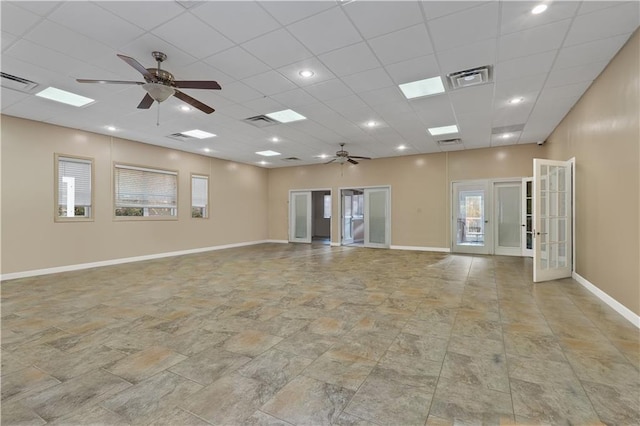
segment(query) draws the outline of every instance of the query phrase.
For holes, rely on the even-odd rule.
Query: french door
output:
[[[453,198],[452,209],[453,215],[452,238],[453,244],[452,251],[460,253],[489,254],[492,242],[491,226],[487,212],[489,197],[489,188],[488,181],[480,181],[476,182],[453,182]]]
[[[533,257],[533,182],[533,178],[522,178],[522,189],[523,193],[522,202],[522,222],[521,226],[522,234],[522,256],[529,257]]]
[[[493,211],[494,247],[494,254],[499,255],[503,255],[522,256],[522,248],[521,223],[522,215],[521,211],[522,207],[522,184],[520,180],[515,182],[494,182],[493,187],[493,191],[494,207]]]
[[[311,223],[312,213],[312,198],[311,191],[291,191],[289,204],[290,208],[289,221],[290,226],[289,233],[289,241],[292,242],[311,243],[312,237],[312,227]]]
[[[364,242],[365,247],[386,248],[390,248],[390,188],[385,187],[379,188],[364,188],[364,227],[365,229]]]
[[[533,281],[538,282],[570,277],[572,272],[572,182],[572,161],[556,161],[540,159],[534,159],[533,195],[534,225],[533,234],[534,262]]]

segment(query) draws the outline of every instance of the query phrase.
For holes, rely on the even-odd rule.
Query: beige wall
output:
[[[2,274],[10,273],[220,245],[263,240],[267,238],[267,170],[251,166],[57,126],[2,115],[1,119],[2,167]],[[179,220],[155,221],[113,221],[112,180],[113,162],[122,162],[179,171]],[[54,153],[91,157],[94,161],[95,174],[94,191],[94,221],[77,223],[54,223]],[[210,219],[192,219],[190,213],[190,173],[206,174],[210,176]]]
[[[532,172],[532,158],[545,158],[546,148],[531,144],[525,145],[388,158],[361,162],[356,166],[339,164],[290,167],[269,170],[269,239],[288,240],[288,195],[290,190],[299,189],[332,188],[333,199],[332,242],[339,242],[339,188],[391,185],[391,245],[444,248],[450,248],[450,206],[450,182],[456,180],[519,177],[530,176]]]
[[[640,316],[640,212],[639,208],[640,128],[640,33],[635,33],[550,136],[547,143],[551,158],[560,159],[576,158],[576,272]]]

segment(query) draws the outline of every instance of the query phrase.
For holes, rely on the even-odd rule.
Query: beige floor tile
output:
[[[174,352],[167,348],[154,346],[126,357],[105,368],[109,372],[122,378],[132,383],[137,383],[160,372],[165,370],[187,358],[186,356]]]

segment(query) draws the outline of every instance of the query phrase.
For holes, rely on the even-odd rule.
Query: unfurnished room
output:
[[[640,1],[418,1],[414,0],[228,1],[1,1],[0,250],[0,424],[5,425],[392,425],[639,425],[640,421]]]

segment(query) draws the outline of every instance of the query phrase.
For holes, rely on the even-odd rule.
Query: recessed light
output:
[[[212,151],[211,150],[210,148],[204,148],[203,151],[208,153]]]
[[[196,129],[193,130],[180,132],[181,134],[199,139],[204,139],[214,137],[217,135],[208,132]]]
[[[500,136],[502,139],[506,139],[511,137],[513,135],[509,133],[505,133]]]
[[[428,128],[429,133],[433,136],[445,134],[456,133],[459,131],[457,125],[451,125],[447,126],[444,126],[432,128]]]
[[[367,127],[375,127],[377,124],[377,122],[372,120],[373,121],[368,121],[366,124]]]
[[[403,150],[406,150],[407,148],[407,146],[405,145],[400,145],[396,148],[401,151]]]
[[[284,110],[266,114],[265,115],[270,118],[280,122],[285,123],[297,121],[306,119],[307,118],[298,113],[290,109],[286,109],[288,110]]]
[[[532,15],[533,14],[540,14],[547,10],[548,6],[544,4],[541,4],[536,6],[531,10]]]
[[[271,163],[268,162],[263,160],[261,161],[255,162],[258,164],[263,165],[267,165]]]
[[[520,103],[525,99],[521,97],[517,97],[509,100],[509,103],[512,104],[516,104]]]
[[[281,140],[277,137],[272,137],[270,140],[273,142],[278,142]]]
[[[185,105],[181,105],[183,106],[180,106],[180,109],[183,111],[190,111],[191,109],[191,108]]]
[[[94,102],[94,99],[89,98],[66,91],[52,87],[49,87],[35,94],[36,96],[59,102],[78,107],[80,107]]]
[[[327,154],[321,154],[317,156],[321,159],[325,159],[329,157]]]
[[[112,126],[107,126],[106,129],[110,131],[115,131],[117,130],[116,127]]]
[[[409,99],[441,93],[445,91],[441,76],[435,77],[417,81],[401,84],[399,86],[405,97]]]
[[[255,153],[262,156],[273,156],[282,155],[278,152],[276,152],[271,150],[268,150],[264,151],[260,151]]]
[[[309,78],[315,75],[315,74],[313,71],[306,69],[305,70],[301,70],[299,73],[300,76],[304,78]]]

